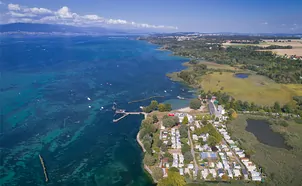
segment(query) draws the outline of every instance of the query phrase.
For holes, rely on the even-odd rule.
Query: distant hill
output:
[[[100,27],[78,27],[65,25],[55,24],[46,24],[26,23],[14,23],[10,24],[6,24],[0,25],[0,33],[9,32],[38,32],[49,33],[53,32],[66,33],[70,33],[97,34],[126,34],[143,33],[147,33],[146,31],[136,30],[115,29],[112,29]]]

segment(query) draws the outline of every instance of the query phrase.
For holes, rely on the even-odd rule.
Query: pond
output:
[[[243,73],[236,73],[235,76],[237,78],[243,79],[248,78],[249,74]]]
[[[267,145],[274,147],[283,148],[290,150],[291,148],[291,147],[285,144],[285,141],[281,134],[275,132],[271,130],[270,125],[267,121],[261,120],[247,120],[247,124],[248,124],[246,128],[247,131],[253,133],[260,142]]]

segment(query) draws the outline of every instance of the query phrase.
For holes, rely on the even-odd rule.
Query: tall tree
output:
[[[158,106],[158,102],[156,100],[152,100],[150,105],[149,106],[152,110],[156,110]]]
[[[197,99],[192,99],[190,102],[190,108],[193,109],[197,110],[198,109],[201,107],[201,101]]]
[[[185,115],[182,121],[182,124],[188,124],[189,122],[187,115],[186,117]]]

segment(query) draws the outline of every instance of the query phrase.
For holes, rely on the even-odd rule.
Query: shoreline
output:
[[[149,167],[145,164],[143,163],[144,170],[147,172],[148,172],[149,175],[152,179],[153,183],[158,183],[158,182],[153,176],[153,174]],[[144,154],[146,151],[143,144],[140,140],[139,138],[140,132],[140,130],[139,130],[136,137],[136,140],[139,145],[143,151]],[[145,114],[145,118],[147,117]]]

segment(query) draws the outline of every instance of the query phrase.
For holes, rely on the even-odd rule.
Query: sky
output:
[[[62,24],[81,26],[93,26],[136,29],[152,29],[163,30],[171,32],[226,32],[249,33],[302,33],[302,0],[0,0],[0,20],[1,24],[19,22]]]

